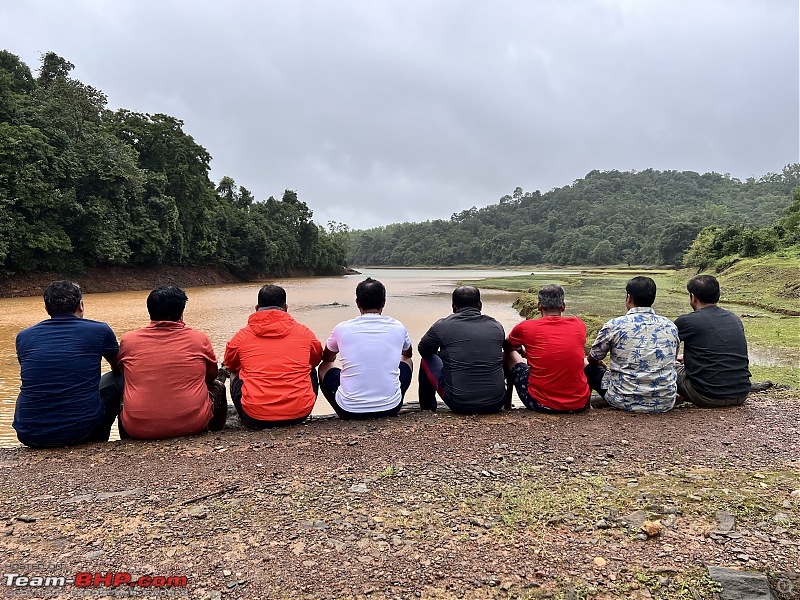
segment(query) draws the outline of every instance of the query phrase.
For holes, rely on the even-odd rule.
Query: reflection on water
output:
[[[366,269],[363,274],[340,277],[300,278],[271,281],[286,288],[289,311],[296,319],[309,327],[323,343],[337,322],[355,317],[358,313],[355,303],[355,285],[368,275],[383,281],[387,289],[387,303],[384,313],[402,321],[409,331],[414,346],[435,320],[451,313],[450,294],[456,282],[500,275],[527,274],[517,271]],[[245,324],[257,301],[257,293],[261,284],[251,283],[186,289],[189,299],[184,318],[188,326],[204,331],[210,338],[220,360],[227,341]],[[11,425],[19,384],[19,365],[15,355],[14,339],[19,330],[47,318],[41,297],[0,299],[0,445],[16,444],[16,437]],[[145,303],[148,291],[85,295],[86,318],[108,322],[119,338],[124,332],[148,325],[149,320]],[[521,319],[511,305],[517,293],[487,290],[481,294],[485,313],[494,316],[508,330]],[[333,412],[321,394],[314,409],[315,414],[327,414]],[[408,394],[409,400],[417,400],[416,377]]]

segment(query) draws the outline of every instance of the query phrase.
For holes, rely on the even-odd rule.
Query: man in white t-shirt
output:
[[[341,419],[360,419],[395,415],[401,410],[404,395],[410,384],[413,370],[411,341],[405,326],[395,319],[381,314],[386,302],[386,292],[383,283],[368,277],[356,286],[356,302],[361,314],[356,318],[339,323],[333,330],[326,342],[319,371],[320,390]],[[340,352],[342,368],[334,367],[334,361]]]

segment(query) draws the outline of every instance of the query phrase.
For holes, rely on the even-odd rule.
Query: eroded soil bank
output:
[[[48,284],[54,280],[69,279],[78,282],[84,293],[96,293],[134,291],[154,288],[160,285],[175,285],[179,287],[193,287],[238,282],[243,281],[225,270],[208,267],[173,267],[161,266],[144,268],[118,267],[90,268],[81,276],[69,277],[53,272],[34,272],[17,275],[0,280],[0,297],[21,297],[41,295]]]
[[[189,598],[714,598],[716,593],[703,565],[734,566],[766,572],[782,598],[800,597],[800,492],[800,456],[800,391],[774,389],[754,395],[744,407],[725,410],[676,409],[664,415],[638,416],[608,409],[572,416],[539,415],[523,410],[481,417],[409,412],[388,420],[354,422],[326,419],[272,431],[233,430],[190,438],[148,442],[128,441],[41,452],[20,448],[0,450],[3,481],[0,496],[0,562],[24,575],[74,575],[79,572],[125,572],[134,576],[186,576]],[[81,597],[75,587],[64,587],[52,595],[37,590],[36,597]],[[5,586],[2,594],[12,598],[22,589]]]

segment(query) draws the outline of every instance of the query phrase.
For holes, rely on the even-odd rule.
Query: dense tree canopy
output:
[[[241,276],[340,272],[345,265],[348,230],[343,225],[331,224],[327,230],[312,222],[312,211],[289,189],[280,200],[256,202],[249,191],[225,176],[215,188],[209,178],[210,153],[184,132],[181,120],[162,114],[149,115],[122,109],[114,112],[107,109],[105,94],[70,77],[74,65],[51,52],[44,56],[37,78],[17,56],[0,50],[0,275],[47,269],[75,275],[91,265],[224,265]]]
[[[765,226],[775,222],[791,202],[792,189],[800,183],[800,165],[788,165],[781,173],[741,181],[722,174],[647,170],[641,172],[593,171],[571,185],[545,192],[528,193],[519,188],[496,204],[480,209],[474,208],[455,214],[448,220],[397,224],[352,233],[349,260],[354,265],[454,265],[458,264],[519,265],[545,263],[565,265],[606,264],[682,264],[685,253],[699,232],[708,225],[747,227]],[[768,242],[755,240],[756,245]]]

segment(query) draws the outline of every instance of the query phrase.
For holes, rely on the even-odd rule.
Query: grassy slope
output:
[[[768,380],[800,388],[800,282],[800,262],[795,255],[772,255],[756,259],[741,260],[718,275],[723,292],[720,304],[742,316],[749,344],[760,353],[759,362],[769,362],[769,355],[776,353],[788,358],[789,366],[770,366],[752,365],[753,381]],[[589,347],[601,325],[607,320],[624,313],[624,288],[626,280],[636,275],[648,275],[656,281],[659,292],[654,307],[658,313],[673,319],[689,310],[685,283],[694,274],[689,271],[614,268],[585,270],[579,275],[545,275],[487,279],[477,283],[482,287],[524,292],[514,305],[521,315],[531,317],[537,315],[535,290],[547,283],[560,283],[566,290],[567,314],[580,317],[587,323]]]

